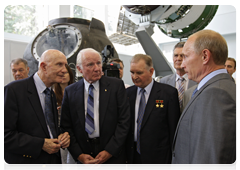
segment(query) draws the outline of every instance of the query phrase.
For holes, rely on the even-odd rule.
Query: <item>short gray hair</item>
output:
[[[99,54],[99,55],[101,59],[102,62],[102,57],[100,53],[97,51],[91,48],[86,48],[84,49],[83,49],[78,53],[76,61],[76,66],[80,66],[78,67],[82,68],[82,55],[83,57],[85,52],[90,52],[90,51],[95,53]]]
[[[22,58],[16,58],[18,59],[13,59],[10,64],[10,68],[12,64],[16,64],[17,65],[21,63],[24,63],[25,67],[28,68],[28,64],[26,60]]]

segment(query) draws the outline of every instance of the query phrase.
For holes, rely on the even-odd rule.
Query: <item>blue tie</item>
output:
[[[193,92],[191,98],[193,98],[193,97],[198,90],[197,91],[197,86],[196,88]]]
[[[47,121],[47,123],[49,127],[52,134],[53,138],[57,138],[57,135],[55,127],[54,119],[53,110],[51,98],[51,92],[49,88],[47,88],[44,90],[45,96],[45,117]]]
[[[89,89],[89,94],[87,104],[87,112],[86,116],[85,129],[86,130],[88,134],[92,134],[93,133],[95,129],[94,124],[94,103],[93,92],[93,88],[94,88],[92,84],[90,84]]]
[[[141,154],[140,149],[140,134],[141,126],[145,110],[146,105],[145,94],[144,96],[145,89],[141,89],[140,91],[141,95],[141,99],[140,100],[138,113],[137,126],[137,151],[140,155]]]

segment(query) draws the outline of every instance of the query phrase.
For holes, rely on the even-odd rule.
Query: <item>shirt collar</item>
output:
[[[99,80],[93,83],[92,84],[95,90],[97,90],[99,87]],[[84,78],[85,90],[88,91],[90,84],[91,83],[87,82]]]
[[[151,82],[152,83],[150,83],[144,88],[147,94],[150,94],[153,84],[154,80],[153,82],[153,78]],[[137,95],[138,94],[140,94],[140,90],[143,88],[138,87]]]
[[[188,75],[185,73],[182,77],[177,74],[176,75],[176,80],[177,82],[179,78],[184,78],[187,82],[188,78]]]
[[[197,88],[198,90],[212,78],[219,74],[223,73],[227,73],[227,70],[225,69],[220,69],[216,70],[210,73],[202,79],[199,83],[198,87]]]
[[[42,94],[47,87],[46,86],[37,73],[38,72],[36,72],[33,77],[35,82],[35,86],[36,84],[38,91],[39,89],[40,94],[41,92]],[[51,90],[51,87],[49,87],[49,90]]]

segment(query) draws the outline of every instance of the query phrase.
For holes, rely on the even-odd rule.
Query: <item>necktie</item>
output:
[[[181,110],[183,106],[183,102],[184,88],[184,80],[186,79],[182,78],[178,78],[179,87],[178,88],[178,92],[179,102],[180,108]]]
[[[93,88],[94,88],[92,84],[90,84],[89,89],[89,93],[87,103],[87,112],[86,116],[85,129],[86,130],[88,134],[92,134],[93,133],[95,129],[94,124],[94,103]]]
[[[141,95],[141,97],[139,105],[138,117],[137,122],[137,151],[140,155],[140,134],[141,126],[145,110],[146,105],[145,94],[144,96],[145,89],[141,89],[140,91]]]
[[[191,98],[193,98],[193,97],[198,90],[197,91],[197,86],[196,88],[193,92]]]
[[[49,88],[47,88],[44,90],[45,96],[45,117],[47,121],[47,123],[49,127],[52,134],[53,138],[57,138],[57,135],[55,127],[54,119],[53,110],[51,98],[51,92]]]

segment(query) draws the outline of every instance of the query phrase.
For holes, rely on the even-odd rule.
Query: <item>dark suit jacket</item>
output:
[[[173,154],[172,163],[177,164],[226,164],[233,163],[236,159],[236,86],[229,75],[226,73],[222,73],[212,78],[198,90],[188,103],[185,108],[181,116],[177,127],[173,145]]]
[[[171,147],[175,131],[180,115],[180,111],[178,97],[178,93],[177,89],[169,85],[158,83],[154,81],[146,107],[141,127],[140,136],[141,159],[143,164],[158,164],[171,163]],[[127,89],[127,94],[129,99],[131,111],[131,128],[128,136],[127,143],[127,148],[128,162],[133,164],[134,146],[134,136],[135,114],[135,104],[137,92],[137,86],[133,85]],[[163,108],[155,106],[159,100],[163,100]]]
[[[102,76],[102,77],[99,81],[99,115],[100,137],[100,149],[108,151],[113,157],[104,163],[126,163],[125,143],[127,135],[130,125],[130,115],[129,102],[128,104],[125,88],[122,80],[115,78]],[[65,90],[62,106],[61,121],[61,126],[64,130],[69,132],[71,141],[68,149],[75,160],[77,160],[78,156],[83,153],[91,155],[92,150],[88,138],[88,136],[85,130],[85,116],[84,93],[84,79],[81,80],[67,87]]]
[[[55,154],[51,155],[44,151],[42,149],[44,142],[44,138],[50,138],[44,115],[39,98],[36,87],[34,83],[33,76],[22,80],[15,81],[9,84],[4,87],[4,158],[7,163],[25,164],[29,164],[34,163],[34,164],[57,163],[61,163],[60,157]],[[52,101],[53,103],[55,123],[57,132],[59,135],[59,131],[57,128],[57,111],[56,100],[54,92],[52,90]]]

